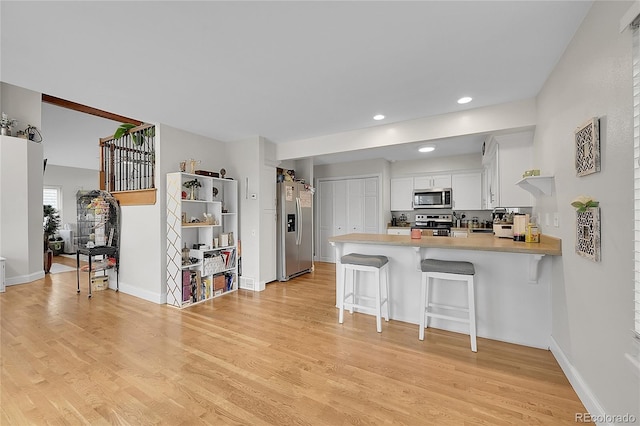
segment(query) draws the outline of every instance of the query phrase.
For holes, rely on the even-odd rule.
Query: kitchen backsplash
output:
[[[415,214],[447,214],[452,213],[457,218],[463,219],[462,215],[464,215],[464,219],[471,221],[473,218],[477,218],[479,222],[492,220],[492,210],[465,210],[465,211],[442,209],[419,209],[421,210],[399,211],[391,211],[392,216],[399,220],[403,213],[406,217],[407,222],[415,223]],[[533,209],[529,207],[523,208],[506,208],[507,212],[520,213],[527,213],[530,215],[533,222],[539,223],[537,215],[533,214]],[[455,224],[455,219],[454,220],[454,226]]]

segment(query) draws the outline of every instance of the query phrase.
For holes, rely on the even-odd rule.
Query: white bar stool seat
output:
[[[376,322],[377,332],[381,332],[381,318],[383,314],[382,308],[385,304],[384,319],[389,322],[389,280],[388,257],[379,255],[368,255],[352,253],[341,257],[341,262],[343,269],[343,275],[341,296],[339,314],[339,323],[342,324],[344,319],[344,310],[347,309],[353,314],[354,308],[361,312],[372,314],[376,316]],[[359,272],[374,272],[376,285],[375,297],[358,294],[358,287],[364,283],[357,280],[358,276]],[[347,278],[350,274],[351,291],[347,294]],[[369,301],[374,300],[375,306],[361,304],[361,301]],[[384,272],[385,285],[383,286],[381,272]],[[384,300],[382,296],[383,287],[385,291]]]
[[[471,350],[477,353],[474,281],[475,269],[473,263],[462,261],[447,261],[432,259],[425,259],[421,261],[422,278],[421,285],[421,298],[419,340],[424,340],[424,331],[428,326],[429,318],[436,318],[460,322],[469,324],[469,332],[471,343]],[[430,302],[430,287],[433,279],[443,280],[462,281],[467,283],[467,308],[439,304]],[[462,312],[466,314],[464,317],[453,315],[442,314],[433,312],[432,308]],[[433,280],[433,285],[437,282]]]

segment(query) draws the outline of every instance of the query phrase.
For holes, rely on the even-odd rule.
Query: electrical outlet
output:
[[[558,212],[554,212],[553,215],[553,226],[555,227],[559,227],[559,216]]]

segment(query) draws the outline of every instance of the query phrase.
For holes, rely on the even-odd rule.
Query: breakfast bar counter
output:
[[[471,235],[467,238],[459,238],[436,236],[424,236],[419,239],[412,239],[408,236],[402,235],[374,234],[354,233],[329,238],[330,243],[348,243],[387,245],[427,248],[440,248],[464,250],[475,250],[547,255],[562,255],[561,240],[553,237],[542,235],[540,243],[532,243],[516,242],[511,239],[496,238],[492,235],[482,234]]]
[[[513,343],[548,349],[551,335],[551,323],[550,294],[552,257],[561,256],[561,240],[542,234],[540,243],[515,242],[509,239],[496,238],[492,235],[478,234],[463,238],[425,236],[417,240],[404,235],[370,234],[347,234],[328,238],[330,243],[335,247],[337,263],[336,274],[336,300],[340,300],[339,291],[343,277],[342,268],[338,260],[345,254],[356,253],[388,256],[390,264],[390,319],[416,324],[416,340],[418,336],[420,285],[420,261],[426,258],[472,262],[475,267],[476,316],[478,336]],[[466,289],[454,282],[435,294],[440,303],[455,305]],[[459,323],[435,319],[431,319],[430,326],[458,332],[466,332],[466,327]],[[365,275],[362,279],[370,279]]]

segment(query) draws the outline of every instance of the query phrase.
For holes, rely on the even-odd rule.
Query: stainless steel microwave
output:
[[[441,208],[452,208],[452,197],[451,199],[452,192],[451,188],[433,188],[429,189],[418,189],[414,190],[413,199],[413,208],[416,209]]]

